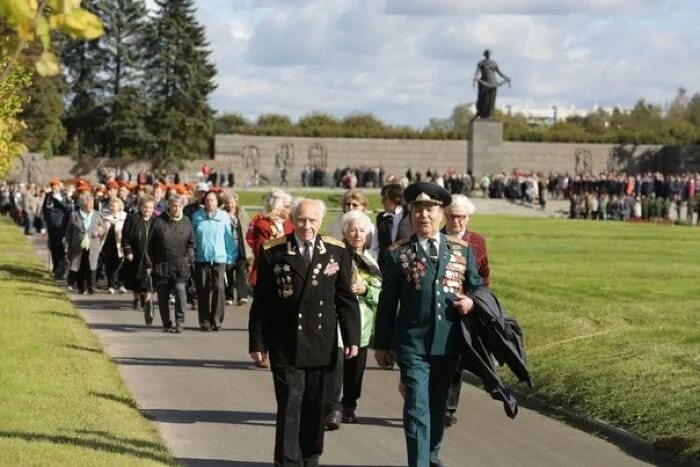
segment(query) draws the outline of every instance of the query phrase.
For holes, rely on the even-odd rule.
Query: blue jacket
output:
[[[210,218],[204,209],[200,209],[192,216],[192,221],[196,242],[196,250],[195,261],[207,263],[220,263],[233,264],[236,259],[238,250],[233,237],[229,215],[224,211],[218,208]]]

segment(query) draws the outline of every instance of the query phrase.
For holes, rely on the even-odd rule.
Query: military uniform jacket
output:
[[[249,348],[251,352],[269,350],[272,363],[304,368],[328,366],[334,361],[337,344],[337,330],[339,327],[345,346],[360,345],[360,317],[358,301],[351,289],[351,278],[352,264],[349,254],[341,242],[331,237],[317,237],[313,252],[312,262],[308,265],[301,255],[293,233],[283,237],[269,241],[264,246],[259,258],[258,280],[250,313],[249,326]]]
[[[450,355],[459,353],[461,349],[461,337],[460,316],[452,305],[458,293],[466,294],[484,286],[477,270],[473,254],[466,241],[440,233],[440,240],[437,264],[433,264],[421,246],[417,236],[413,235],[409,241],[394,247],[387,256],[383,273],[382,289],[379,299],[376,321],[374,348],[384,350],[393,350],[399,354],[436,355]]]

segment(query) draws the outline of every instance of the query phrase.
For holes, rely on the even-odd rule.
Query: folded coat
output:
[[[503,402],[506,414],[513,419],[517,414],[518,406],[517,401],[511,391],[500,379],[493,357],[499,365],[507,365],[519,380],[526,383],[532,389],[532,382],[528,371],[522,331],[517,321],[508,315],[496,296],[488,288],[479,288],[468,294],[475,304],[474,312],[463,316],[461,326],[465,344],[462,357],[462,369],[473,373],[483,381],[485,390],[495,399]]]

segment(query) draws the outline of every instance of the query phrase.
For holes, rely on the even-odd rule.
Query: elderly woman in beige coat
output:
[[[96,286],[96,273],[99,256],[107,229],[102,216],[94,208],[94,197],[88,192],[84,192],[78,198],[78,209],[72,213],[69,220],[65,238],[72,279],[77,282],[79,294],[94,293]]]

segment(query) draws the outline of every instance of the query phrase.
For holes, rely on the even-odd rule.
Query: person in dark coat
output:
[[[61,191],[61,182],[55,179],[50,181],[51,193],[46,195],[42,208],[44,220],[48,235],[48,242],[53,268],[53,274],[55,279],[64,279],[66,272],[66,262],[64,241],[70,215],[73,209],[69,199],[66,194]]]
[[[475,206],[465,195],[452,195],[452,202],[445,210],[445,216],[446,222],[442,232],[448,235],[452,235],[467,242],[474,254],[478,272],[483,280],[485,286],[490,286],[490,276],[488,256],[484,236],[468,229],[468,224],[475,210]],[[458,422],[455,413],[458,406],[462,382],[462,368],[459,361],[452,376],[447,402],[447,411],[445,417],[445,426],[448,427]]]
[[[260,255],[258,279],[250,312],[249,329],[249,348],[251,357],[257,365],[262,362],[264,351],[269,351],[277,402],[277,410],[274,461],[276,466],[317,466],[323,448],[325,391],[328,372],[336,358],[338,328],[341,334],[346,358],[354,358],[358,353],[360,341],[360,313],[357,299],[352,290],[352,261],[343,243],[336,239],[318,234],[325,211],[325,205],[316,199],[297,199],[292,211],[295,228],[294,233],[266,242]]]
[[[130,215],[125,222],[123,230],[122,244],[124,252],[125,261],[122,268],[124,285],[134,293],[133,305],[134,309],[138,309],[140,303],[148,320],[152,318],[152,304],[151,299],[152,287],[147,269],[148,262],[146,256],[155,216],[154,215],[154,197],[145,194],[139,201],[139,213]]]
[[[190,277],[194,257],[195,241],[191,222],[183,213],[184,202],[180,195],[175,194],[169,198],[167,211],[154,221],[152,234],[149,242],[148,253],[146,257],[146,267],[150,270],[157,293],[159,309],[162,322],[163,330],[167,332],[181,333],[184,328],[186,296],[186,284]],[[171,290],[175,290],[175,323],[170,319],[169,296]]]
[[[441,466],[439,453],[444,431],[444,419],[450,380],[456,366],[461,347],[460,317],[471,312],[475,305],[467,293],[483,288],[483,282],[476,269],[473,253],[464,240],[442,234],[439,229],[443,216],[443,206],[450,205],[451,195],[444,188],[432,183],[419,182],[408,186],[403,194],[410,205],[410,214],[415,233],[408,241],[397,244],[387,253],[375,325],[375,358],[381,368],[391,368],[396,360],[401,370],[401,386],[405,395],[403,417],[409,467]]]
[[[94,199],[88,190],[78,196],[78,209],[71,214],[66,232],[66,242],[70,264],[70,269],[73,274],[73,278],[78,285],[78,292],[82,294],[88,293],[94,294],[96,286],[96,275],[97,265],[106,229],[102,216],[94,208]]]
[[[380,268],[383,268],[387,250],[393,243],[409,239],[412,232],[407,208],[402,205],[403,197],[403,187],[397,183],[383,186],[380,193],[384,211],[378,214],[376,220],[376,234],[372,238],[372,243],[370,247],[370,252],[376,256]]]

